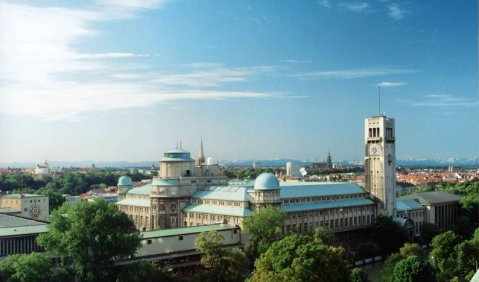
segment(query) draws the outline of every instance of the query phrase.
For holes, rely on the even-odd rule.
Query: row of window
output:
[[[240,207],[242,203],[243,202],[235,201],[230,201],[212,200],[194,199],[193,198],[192,202],[198,204],[207,204],[225,206],[231,206]]]
[[[299,231],[308,232],[312,231],[319,226],[332,229],[354,227],[363,225],[368,224],[372,224],[374,221],[374,215],[364,215],[362,216],[352,217],[346,218],[316,221],[314,222],[304,222],[295,224],[287,225],[285,227],[285,231],[288,232],[292,230],[292,228],[298,228]]]
[[[346,195],[336,195],[328,196],[308,197],[294,198],[281,200],[283,204],[295,203],[304,202],[316,202],[332,200],[344,199],[359,198],[364,198],[364,194],[348,194]]]
[[[289,216],[290,219],[302,218],[311,217],[321,216],[338,215],[347,215],[351,213],[365,212],[374,210],[373,206],[363,206],[361,207],[353,207],[345,208],[337,209],[339,208],[333,209],[331,209],[317,210],[305,212],[291,213]]]

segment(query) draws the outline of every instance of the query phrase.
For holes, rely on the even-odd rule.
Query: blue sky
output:
[[[217,160],[256,159],[286,157],[301,159],[325,159],[329,149],[335,159],[361,160],[363,155],[364,118],[378,114],[377,85],[383,86],[381,112],[396,119],[398,159],[422,158],[470,157],[479,155],[479,109],[477,83],[477,1],[394,1],[380,0],[358,1],[218,1],[159,0],[37,1],[0,1],[0,162],[54,160],[77,161],[89,159],[99,161],[126,160],[130,161],[159,160],[165,150],[172,148],[179,141],[196,156],[202,135],[207,155]]]

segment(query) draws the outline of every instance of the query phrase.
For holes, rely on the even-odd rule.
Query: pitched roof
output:
[[[293,212],[315,210],[322,209],[326,209],[346,207],[360,206],[369,205],[373,205],[374,203],[372,200],[364,198],[354,198],[352,199],[345,199],[325,201],[315,202],[307,202],[301,203],[285,204],[281,205],[281,209],[285,212]]]
[[[150,195],[151,191],[151,184],[146,184],[146,185],[136,188],[134,188],[128,191],[127,194],[147,195]]]
[[[307,182],[281,182],[280,185],[280,199],[301,197],[322,196],[340,195],[347,194],[352,194],[365,193],[365,191],[362,187],[355,183],[329,183]]]
[[[208,199],[236,201],[249,201],[249,195],[247,192],[247,188],[243,187],[221,186],[212,186],[214,187],[205,188],[204,190],[200,190],[193,194],[191,198],[202,199]]]
[[[397,211],[405,211],[418,209],[422,209],[423,207],[417,199],[397,199],[396,202],[396,207]]]
[[[124,199],[115,203],[118,205],[124,205],[133,206],[146,207],[150,207],[150,200],[148,199]]]
[[[213,214],[225,215],[243,217],[247,216],[251,216],[252,212],[249,208],[233,207],[212,205],[200,204],[191,204],[189,205],[183,209],[183,211],[192,212],[204,213]]]
[[[454,194],[443,191],[433,191],[429,192],[423,192],[415,193],[399,197],[398,199],[402,200],[405,199],[418,199],[421,204],[424,205],[431,205],[452,202],[459,202],[462,197]]]

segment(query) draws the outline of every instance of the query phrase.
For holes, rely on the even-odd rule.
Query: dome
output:
[[[274,174],[270,173],[261,173],[256,179],[254,183],[254,189],[257,190],[273,190],[280,189],[279,184],[279,182],[277,178]]]
[[[118,186],[133,186],[133,184],[132,179],[128,176],[121,176],[118,181]]]

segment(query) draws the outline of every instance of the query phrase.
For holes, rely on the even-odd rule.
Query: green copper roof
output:
[[[171,229],[161,230],[157,230],[140,232],[141,235],[143,235],[143,239],[160,237],[180,235],[198,233],[211,231],[215,231],[226,230],[235,228],[234,225],[228,224],[215,224],[213,225],[208,225],[188,227]]]
[[[219,186],[212,186],[214,187],[205,188],[205,190],[201,190],[193,194],[192,198],[201,199],[211,199],[231,201],[249,201],[249,196],[247,192],[247,188],[243,187]]]
[[[346,199],[326,201],[316,202],[310,202],[289,204],[285,204],[281,205],[281,209],[285,212],[293,212],[314,210],[323,209],[327,209],[347,207],[361,206],[368,205],[372,205],[374,204],[372,200],[364,198],[354,198],[352,199]]]
[[[178,186],[179,184],[179,180],[177,179],[166,179],[154,178],[151,185],[166,186]]]
[[[198,204],[191,204],[183,209],[183,211],[190,212],[205,213],[223,215],[236,216],[240,217],[251,216],[252,211],[248,208],[234,207],[227,207],[214,205]]]
[[[423,207],[417,200],[411,199],[400,199],[396,200],[396,207],[397,211],[405,211],[418,209],[422,209]]]
[[[273,174],[271,173],[261,173],[255,180],[254,185],[254,189],[257,190],[275,190],[280,189],[278,178]]]
[[[147,184],[141,187],[135,188],[134,188],[128,191],[127,194],[145,195],[150,195],[151,193],[151,184]]]
[[[356,183],[329,183],[307,182],[281,182],[280,199],[303,197],[324,196],[352,194],[365,193],[365,190]]]
[[[132,179],[128,176],[121,176],[118,181],[118,186],[132,186],[133,184]]]
[[[118,205],[124,205],[133,206],[146,207],[150,207],[150,200],[148,199],[124,199],[115,203]]]

